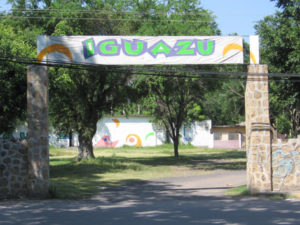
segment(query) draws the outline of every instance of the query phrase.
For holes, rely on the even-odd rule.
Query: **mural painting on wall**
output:
[[[60,139],[69,139],[69,135],[64,133],[59,133],[59,135],[57,137],[58,141]]]
[[[126,143],[127,145],[132,146],[140,147],[142,146],[142,142],[140,137],[138,136],[140,135],[134,134],[128,134],[126,138]]]
[[[151,136],[155,136],[155,133],[153,132],[148,133],[145,137],[145,141],[146,140]]]
[[[103,136],[94,146],[95,147],[115,147],[118,143],[118,141],[116,141],[112,142],[110,138],[110,136],[106,135],[107,136]]]
[[[0,139],[9,139],[18,138],[22,140],[27,139],[27,133],[23,132],[19,132],[16,138],[13,134],[9,133],[5,133],[0,136]]]
[[[27,133],[23,132],[20,132],[20,139],[23,139],[21,140],[26,139],[27,139]]]
[[[122,143],[129,146],[134,146],[139,147],[143,146],[143,139],[142,139],[140,134],[134,133],[130,133],[126,134],[121,133],[121,138],[120,136],[118,140],[112,141],[113,137],[111,135],[107,134],[103,135],[96,143],[94,146],[95,147],[100,147],[98,148],[105,147],[117,147],[118,143],[119,145],[123,145]],[[146,134],[144,140],[146,142],[152,141],[151,138],[151,137],[155,137],[155,131],[154,133],[153,131]],[[121,124],[122,123],[118,120],[120,119],[112,119],[116,126],[116,128],[119,128]],[[123,139],[122,137],[123,135]]]
[[[13,135],[9,133],[4,133],[1,138],[2,139],[12,139],[13,137]]]
[[[116,123],[116,124],[117,129],[120,125],[120,121],[117,119],[112,119],[112,121]]]
[[[10,133],[5,133],[0,136],[0,139],[7,139],[18,138],[22,140],[27,139],[27,134],[28,136],[27,132],[21,132],[17,133],[14,133],[14,135]],[[61,133],[57,136],[57,140],[62,139],[69,139],[69,138],[68,134],[62,133]],[[49,137],[50,139],[50,136]]]
[[[284,153],[282,149],[280,149],[272,153],[273,175],[275,177],[277,177],[282,179],[281,182],[281,186],[284,182],[285,178],[295,172],[292,171],[297,171],[299,166],[300,166],[300,163],[297,158],[298,158],[299,152],[295,151],[291,151],[287,153]]]

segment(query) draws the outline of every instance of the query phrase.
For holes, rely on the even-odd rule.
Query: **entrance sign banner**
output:
[[[259,51],[259,36],[257,35],[251,35],[250,37],[249,35],[250,49],[250,64],[259,64],[260,62],[259,63],[260,58]]]
[[[119,65],[174,64],[239,64],[243,63],[243,39],[239,36],[60,36],[39,36],[37,42],[38,62],[61,63],[88,64]]]

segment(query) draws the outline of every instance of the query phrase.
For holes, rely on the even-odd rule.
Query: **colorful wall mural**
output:
[[[116,147],[116,146],[118,143],[118,141],[111,142],[113,141],[110,140],[110,136],[106,136],[108,135],[104,136],[93,146],[97,148],[98,147]]]
[[[0,134],[0,140],[2,139],[7,140],[5,139],[10,139],[14,138],[22,140],[27,139],[27,134],[28,134],[27,130],[27,126],[25,125],[23,125],[18,127],[11,133],[6,133]]]
[[[138,116],[140,117],[106,117],[99,121],[97,125],[97,131],[94,137],[93,141],[94,147],[120,147],[125,145],[132,146],[142,147],[149,146],[154,146],[158,145],[163,144],[165,139],[163,131],[155,129],[152,123],[149,122],[150,118],[148,117]]]
[[[120,147],[125,145],[132,146],[143,147],[160,145],[164,143],[166,138],[165,133],[163,129],[159,128],[154,124],[150,122],[151,117],[142,117],[118,117],[114,118],[110,117],[103,118],[102,120],[98,122],[96,135],[94,137],[93,141],[94,147]],[[192,123],[190,126],[184,126],[181,130],[182,138],[181,140],[184,145],[189,143],[196,146],[204,146],[212,148],[213,146],[213,136],[210,132],[211,127],[211,123],[210,119],[205,121]]]
[[[142,116],[130,117],[124,117],[120,116],[118,117],[105,117],[97,123],[97,130],[93,140],[93,145],[95,148],[108,147],[121,147],[125,145],[130,146],[144,147],[162,145],[166,139],[164,130],[158,127],[153,123],[149,122],[151,118]],[[181,130],[182,135],[181,142],[184,144],[191,144],[195,146],[203,146],[213,148],[213,134],[210,133],[211,125],[210,119],[205,121],[192,123],[190,126],[184,126]],[[69,147],[70,143],[69,135],[64,133],[58,134],[52,129],[50,129],[49,136],[49,144],[56,147]],[[27,126],[20,126],[11,134],[4,134],[0,135],[0,139],[9,139],[13,137],[19,139],[27,139]],[[78,135],[73,133],[72,140],[72,146],[78,146]]]
[[[57,147],[69,147],[70,143],[69,135],[64,133],[57,134],[54,130],[50,128],[49,135],[49,145],[51,145]],[[1,140],[5,140],[12,139],[13,138],[22,140],[27,139],[28,132],[27,129],[27,125],[22,125],[18,127],[11,133],[6,133],[0,134],[0,142]],[[76,134],[74,134],[72,140],[72,145],[74,146],[78,146],[78,138]]]

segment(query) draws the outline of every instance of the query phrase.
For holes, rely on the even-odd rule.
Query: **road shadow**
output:
[[[149,225],[168,224],[172,225],[209,224],[239,224],[243,225],[254,224],[261,224],[265,225],[274,224],[300,224],[300,202],[281,200],[268,200],[256,198],[238,198],[207,196],[203,196],[195,195],[195,188],[187,189],[182,189],[177,185],[171,185],[167,182],[157,181],[140,181],[129,185],[105,189],[99,194],[88,200],[46,200],[6,201],[0,202],[0,225],[15,224],[60,224],[65,225],[88,224],[115,225]]]

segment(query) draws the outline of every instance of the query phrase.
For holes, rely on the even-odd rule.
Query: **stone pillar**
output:
[[[246,88],[245,99],[246,135],[247,163],[247,186],[249,191],[253,193],[266,192],[272,191],[272,176],[271,172],[272,170],[271,140],[271,129],[269,115],[269,104],[268,81],[268,70],[267,65],[256,65],[258,64],[248,66],[248,75]]]
[[[28,195],[32,197],[42,198],[48,196],[49,182],[49,158],[48,135],[48,82],[47,67],[33,65],[27,67],[27,101],[28,123],[28,179],[27,181]]]

